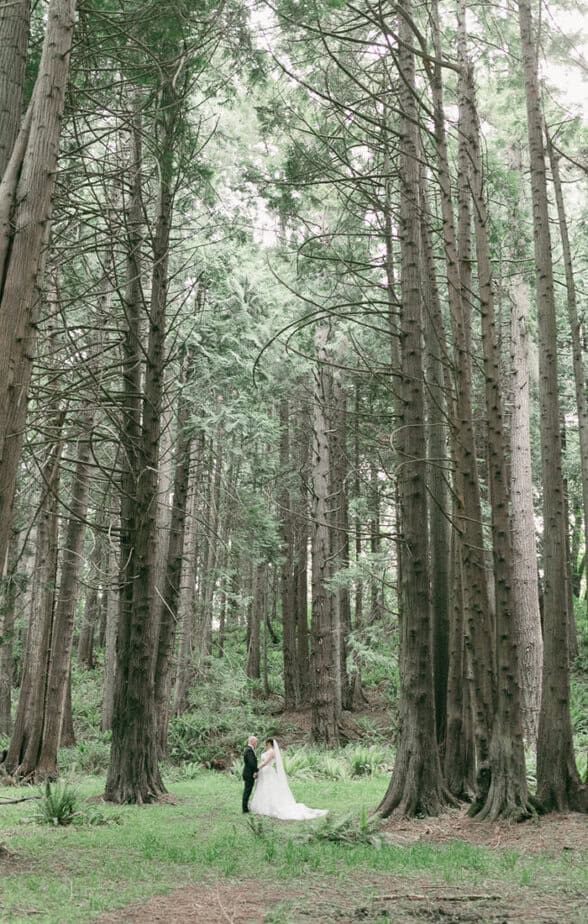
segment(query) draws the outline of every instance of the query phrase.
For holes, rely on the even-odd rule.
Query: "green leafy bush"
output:
[[[44,786],[43,795],[35,806],[33,816],[35,821],[41,824],[49,824],[55,826],[64,826],[72,824],[76,815],[80,813],[80,804],[78,792],[69,783],[52,785],[48,782]]]

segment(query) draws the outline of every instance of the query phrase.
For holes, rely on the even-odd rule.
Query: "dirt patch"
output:
[[[293,889],[284,888],[277,891],[273,885],[257,881],[242,881],[238,883],[220,882],[214,885],[198,885],[185,887],[165,896],[157,896],[144,904],[136,905],[100,916],[95,924],[119,924],[124,921],[133,924],[210,924],[256,924],[268,920],[267,916],[285,900],[294,901],[300,893]]]
[[[384,924],[389,921],[398,924],[542,924],[579,923],[588,919],[584,895],[538,895],[530,888],[505,888],[504,882],[486,882],[482,888],[447,886],[422,878],[400,878],[383,875],[369,882],[363,877],[349,877],[344,884],[340,880],[307,882],[303,890],[285,886],[278,890],[270,884],[254,881],[236,883],[220,882],[215,885],[194,885],[131,907],[99,917],[96,924],[202,924],[309,924],[314,921],[323,924]]]
[[[565,851],[588,850],[588,818],[584,815],[571,813],[566,815],[551,814],[520,823],[503,821],[483,822],[468,818],[465,810],[461,809],[447,812],[435,819],[388,819],[383,827],[386,843],[404,845],[417,843],[442,844],[457,840],[480,846],[502,849],[509,849],[532,854],[544,852],[549,854]]]

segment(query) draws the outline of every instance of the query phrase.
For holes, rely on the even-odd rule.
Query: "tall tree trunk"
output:
[[[51,0],[47,13],[47,23],[38,76],[28,110],[0,184],[0,359],[0,367],[3,371],[0,381],[0,564],[5,561],[16,475],[22,447],[32,361],[35,352],[37,311],[57,172],[57,162],[76,10],[76,0]]]
[[[340,381],[335,376],[332,389],[331,434],[331,486],[330,490],[332,513],[331,543],[332,547],[332,571],[348,572],[350,560],[349,537],[348,460],[346,441],[347,437],[347,395]],[[338,648],[340,699],[342,708],[350,709],[352,692],[347,669],[348,640],[351,632],[351,615],[350,592],[346,574],[336,592],[338,617],[337,624],[339,641]]]
[[[260,679],[261,659],[261,624],[265,616],[264,607],[264,565],[261,563],[253,565],[252,576],[252,601],[249,609],[248,634],[248,653],[246,673],[250,679]]]
[[[431,227],[432,221],[424,175],[421,169],[421,226],[423,269],[425,281],[423,288],[427,309],[426,341],[429,348],[429,412],[435,424],[430,433],[429,452],[441,452],[434,471],[428,472],[431,497],[431,555],[433,603],[433,634],[435,673],[436,725],[438,740],[442,746],[445,777],[450,792],[458,798],[470,798],[475,782],[475,744],[473,740],[473,725],[468,707],[471,700],[469,687],[473,682],[470,669],[471,655],[466,658],[466,622],[465,611],[463,530],[455,528],[463,516],[463,495],[453,491],[453,502],[444,508],[444,473],[439,468],[444,449],[437,441],[445,419],[449,439],[450,461],[456,484],[462,483],[457,461],[461,455],[457,409],[451,372],[452,365],[447,343],[439,293],[436,283]],[[438,363],[442,365],[447,417],[444,414]],[[446,513],[451,515],[454,528],[450,530],[442,525],[441,518],[447,523]],[[448,530],[448,548],[445,552],[444,530]],[[447,623],[445,628],[445,606],[447,606]]]
[[[45,698],[48,668],[48,654],[51,649],[58,550],[58,504],[62,443],[58,442],[51,451],[43,471],[44,493],[38,517],[31,609],[27,634],[25,661],[14,728],[6,761],[6,768],[13,775],[25,778],[34,777],[37,768],[43,728],[43,703]],[[61,432],[64,415],[60,415],[55,430]]]
[[[466,24],[466,6],[464,0],[458,0],[458,19],[461,72],[460,85],[465,111],[462,128],[469,156],[468,178],[473,200],[483,353],[487,424],[489,491],[491,511],[494,587],[496,615],[497,703],[490,745],[489,763],[490,779],[480,785],[473,811],[480,818],[494,820],[502,816],[523,817],[529,814],[525,759],[520,711],[520,697],[516,616],[514,612],[509,479],[501,384],[501,362],[498,346],[487,210],[480,147],[480,138],[473,69],[468,59]]]
[[[537,745],[537,797],[546,810],[586,809],[586,792],[581,786],[574,755],[570,712],[570,683],[568,653],[567,571],[565,549],[566,528],[561,453],[560,413],[558,375],[556,314],[541,104],[537,69],[536,50],[530,0],[519,0],[518,8],[526,97],[531,180],[536,278],[536,291],[540,353],[540,390],[541,457],[543,492],[544,628],[544,654],[542,696]]]
[[[134,226],[129,251],[129,284],[133,289],[127,304],[128,328],[125,371],[126,398],[130,402],[126,416],[132,441],[129,491],[124,494],[120,533],[126,533],[122,546],[123,596],[118,633],[111,757],[106,781],[105,798],[118,803],[142,803],[152,801],[165,791],[158,764],[153,655],[154,643],[158,469],[163,399],[170,226],[173,210],[173,143],[178,112],[174,81],[169,80],[161,90],[161,131],[159,201],[153,236],[151,291],[148,322],[149,328],[141,406],[136,407],[135,387],[141,347],[138,310],[140,302],[134,289],[138,277],[139,216],[134,210],[141,205],[141,157],[138,118],[134,119],[133,196],[130,219]]]
[[[103,697],[101,715],[101,731],[111,730],[112,726],[116,665],[116,646],[118,631],[118,620],[120,608],[119,582],[120,576],[114,546],[110,545],[106,563],[105,596],[106,594],[105,617],[104,664],[103,691]]]
[[[401,298],[402,308],[401,389],[400,419],[397,438],[399,495],[402,527],[402,614],[400,664],[400,745],[389,786],[378,810],[384,817],[394,813],[413,817],[416,813],[437,814],[450,796],[444,789],[436,737],[431,630],[430,572],[427,522],[426,461],[423,343],[423,326],[419,268],[418,171],[418,142],[413,35],[405,16],[411,13],[410,3],[404,2],[400,10],[400,43],[398,62],[401,81],[400,93],[402,114],[400,177]]]
[[[189,351],[184,361],[181,377],[181,388],[178,400],[176,454],[173,479],[172,508],[163,591],[159,619],[159,635],[155,667],[155,706],[157,714],[159,741],[159,750],[161,757],[167,756],[167,744],[169,717],[169,699],[171,666],[172,656],[175,644],[178,604],[181,586],[192,441],[192,431],[189,427],[189,405],[183,390],[192,377],[194,360],[193,352]]]
[[[576,402],[578,415],[578,424],[584,524],[588,524],[588,399],[586,389],[586,375],[584,367],[580,320],[578,314],[578,307],[576,287],[566,213],[559,168],[559,159],[554,149],[549,133],[546,128],[547,149],[549,156],[554,187],[565,272],[568,316],[571,338]],[[584,529],[584,559],[588,562],[588,528]],[[569,619],[574,619],[572,610]],[[575,567],[574,561],[571,566]]]
[[[282,560],[280,581],[281,593],[281,606],[283,634],[284,690],[284,705],[286,710],[296,709],[300,699],[297,670],[295,593],[294,542],[294,529],[290,485],[290,407],[287,398],[282,398],[279,405],[280,427],[280,527],[282,547]]]
[[[299,456],[298,460],[299,472],[299,502],[297,515],[294,521],[294,569],[293,580],[295,596],[296,631],[296,647],[298,686],[301,706],[311,702],[311,680],[308,601],[308,539],[310,514],[308,485],[310,481],[311,430],[306,413],[301,413],[299,419]]]
[[[438,4],[434,1],[432,11],[436,60],[434,67],[432,84],[438,176],[443,224],[443,233],[453,344],[456,405],[456,418],[453,422],[452,446],[455,453],[455,471],[456,526],[462,535],[463,571],[467,621],[466,634],[471,640],[471,655],[474,667],[477,758],[482,764],[488,759],[490,735],[494,713],[495,670],[492,654],[494,649],[485,560],[483,526],[472,402],[472,378],[470,348],[470,324],[466,301],[470,294],[464,288],[460,274],[460,251],[456,235],[445,123]],[[461,260],[467,264],[468,256],[461,241]],[[461,227],[462,238],[470,228]],[[464,285],[469,285],[467,272]]]
[[[174,694],[174,714],[179,715],[187,708],[187,699],[192,670],[192,646],[194,627],[194,608],[198,555],[198,486],[200,481],[203,461],[202,440],[200,440],[198,456],[193,453],[194,457],[191,462],[191,472],[188,493],[189,497],[186,520],[186,533],[184,545],[184,561],[181,571],[181,585],[178,606],[178,620],[180,628],[179,646]]]
[[[315,339],[317,356],[313,410],[312,486],[312,734],[314,741],[333,748],[339,743],[339,732],[337,708],[337,687],[340,664],[336,661],[335,628],[333,623],[332,592],[327,585],[330,578],[330,541],[329,502],[330,478],[329,423],[327,417],[330,401],[330,372],[327,367],[326,344],[328,334],[325,326],[317,329]]]
[[[447,690],[449,665],[450,549],[449,513],[450,509],[448,482],[450,474],[450,461],[447,457],[447,411],[445,394],[446,378],[444,374],[445,349],[440,299],[433,267],[432,243],[430,237],[424,179],[421,174],[421,250],[423,290],[425,305],[425,341],[427,348],[425,359],[427,388],[425,393],[427,429],[427,485],[430,498],[429,517],[431,572],[432,628],[434,669],[436,725],[437,740],[444,753],[447,726]]]
[[[0,614],[1,618],[0,627],[0,735],[10,736],[12,728],[12,688],[14,680],[14,647],[16,612],[16,603],[18,595],[18,580],[16,571],[18,558],[18,534],[13,530],[8,548],[7,569],[0,595],[1,607]]]
[[[78,440],[77,459],[73,479],[69,509],[70,515],[66,532],[61,571],[61,582],[55,610],[43,708],[43,725],[42,740],[36,773],[42,778],[54,778],[57,774],[57,754],[60,740],[66,692],[69,678],[77,596],[79,592],[79,582],[88,500],[89,481],[90,437],[94,415],[91,410],[81,420],[81,435]]]
[[[521,715],[524,734],[529,744],[536,744],[541,695],[541,684],[543,645],[537,576],[538,572],[533,494],[530,422],[530,373],[528,347],[529,337],[529,303],[527,282],[519,276],[512,280],[511,297],[512,301],[511,316],[511,466],[513,588],[519,662],[519,679],[521,690]]]
[[[21,124],[22,110],[31,10],[31,0],[6,0],[0,8],[0,181],[8,164]]]

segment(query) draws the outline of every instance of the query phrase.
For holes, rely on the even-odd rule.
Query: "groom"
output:
[[[249,812],[248,805],[255,779],[257,775],[258,765],[257,758],[254,750],[258,742],[256,736],[250,736],[243,755],[244,763],[243,773],[244,787],[242,803],[242,810],[244,814]]]

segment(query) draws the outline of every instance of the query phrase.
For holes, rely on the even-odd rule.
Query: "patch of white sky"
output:
[[[542,27],[557,38],[564,60],[540,57],[540,72],[562,108],[572,115],[580,115],[588,125],[588,2],[579,0],[568,8],[542,3]],[[260,49],[274,56],[281,29],[273,8],[262,0],[249,0],[250,19],[255,44]],[[277,221],[260,197],[250,197],[249,202],[255,212],[254,235],[260,246],[274,247],[278,237]],[[385,36],[374,36],[374,42],[365,48],[366,65],[387,53],[388,43]],[[295,84],[295,78],[287,75],[296,73],[296,66],[281,45],[279,55],[282,67],[275,69],[281,80]],[[261,168],[268,163],[268,155],[275,156],[278,148],[263,141],[254,144],[254,162]],[[493,6],[494,14],[500,18],[512,18],[516,11],[511,0],[500,0]],[[372,156],[367,147],[360,144],[354,148],[354,165],[358,168]],[[483,33],[483,27],[471,7],[468,13],[468,28],[472,36]],[[449,105],[447,115],[451,122],[458,116]],[[273,169],[274,180],[280,178],[279,169]],[[376,217],[367,215],[366,220],[371,226]],[[324,106],[324,101],[316,95],[315,102]],[[484,130],[492,133],[492,126],[484,125]]]

